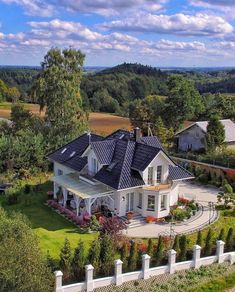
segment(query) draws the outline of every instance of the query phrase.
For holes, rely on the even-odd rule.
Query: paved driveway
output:
[[[179,188],[179,192],[180,196],[186,197],[188,198],[192,198],[198,201],[203,205],[208,205],[208,202],[212,202],[216,203],[217,201],[217,197],[219,190],[218,188],[214,187],[202,186],[190,183],[191,182],[184,182],[186,183],[182,183]]]
[[[197,213],[195,217],[193,217],[185,222],[181,224],[174,226],[174,230],[175,234],[189,233],[202,228],[216,220],[217,216],[217,212],[215,209],[211,211],[208,207],[208,202],[217,202],[217,195],[219,191],[219,188],[207,187],[194,184],[188,182],[180,184],[179,195],[190,199],[194,199],[202,205],[207,206]],[[130,237],[136,237],[143,238],[156,237],[160,235],[171,235],[171,224],[160,224],[162,223],[150,224],[146,223],[139,227],[131,228],[126,230],[126,235]]]

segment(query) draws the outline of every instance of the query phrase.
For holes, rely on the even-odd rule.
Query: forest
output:
[[[138,64],[123,63],[117,66],[99,71],[91,70],[91,71],[84,69],[81,82],[81,94],[85,108],[90,111],[115,113],[124,116],[129,116],[129,113],[137,103],[149,96],[160,96],[164,99],[169,94],[168,81],[171,76],[179,75],[190,81],[199,92],[206,103],[206,110],[212,111],[215,106],[220,106],[225,118],[232,118],[231,113],[232,108],[227,112],[223,109],[226,104],[234,104],[235,82],[235,69],[225,70],[227,69],[208,71],[191,70],[187,71],[183,70],[162,70],[149,66]],[[18,98],[21,101],[39,103],[36,97],[31,94],[32,87],[35,82],[40,71],[40,68],[14,68],[2,67],[0,70],[0,78],[1,82],[0,89],[0,94],[1,100],[11,101]],[[19,92],[6,93],[3,87],[13,88],[13,91]],[[201,118],[207,118],[209,113],[205,111]]]

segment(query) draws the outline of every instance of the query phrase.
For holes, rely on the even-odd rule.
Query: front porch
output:
[[[54,183],[54,199],[57,199],[60,204],[71,209],[75,212],[77,216],[90,216],[99,213],[107,215],[112,216],[114,212],[114,197],[113,199],[114,190],[111,188],[86,177],[81,176],[76,173],[69,173],[69,174],[57,176],[52,177],[51,179]]]

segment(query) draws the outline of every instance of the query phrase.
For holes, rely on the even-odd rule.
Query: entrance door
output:
[[[134,193],[127,193],[126,196],[126,212],[133,211],[134,209]]]

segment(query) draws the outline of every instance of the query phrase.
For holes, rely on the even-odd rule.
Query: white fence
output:
[[[133,272],[126,273],[122,273],[122,261],[117,259],[114,263],[115,267],[115,272],[114,276],[96,279],[93,279],[93,271],[94,269],[92,265],[85,265],[86,274],[86,278],[85,282],[79,283],[63,286],[62,281],[63,274],[60,270],[55,272],[55,292],[74,292],[85,291],[89,292],[94,290],[96,288],[104,287],[109,285],[114,284],[118,286],[125,282],[141,279],[147,279],[152,276],[162,275],[163,274],[170,273],[171,274],[177,271],[186,270],[192,268],[198,268],[201,266],[205,266],[210,265],[216,262],[221,263],[228,261],[232,264],[235,263],[235,252],[224,253],[224,247],[225,243],[219,240],[216,244],[216,255],[207,257],[201,258],[201,247],[196,244],[193,248],[193,260],[176,263],[176,251],[172,250],[168,251],[168,264],[164,266],[150,268],[150,256],[146,254],[142,256],[142,270]]]

